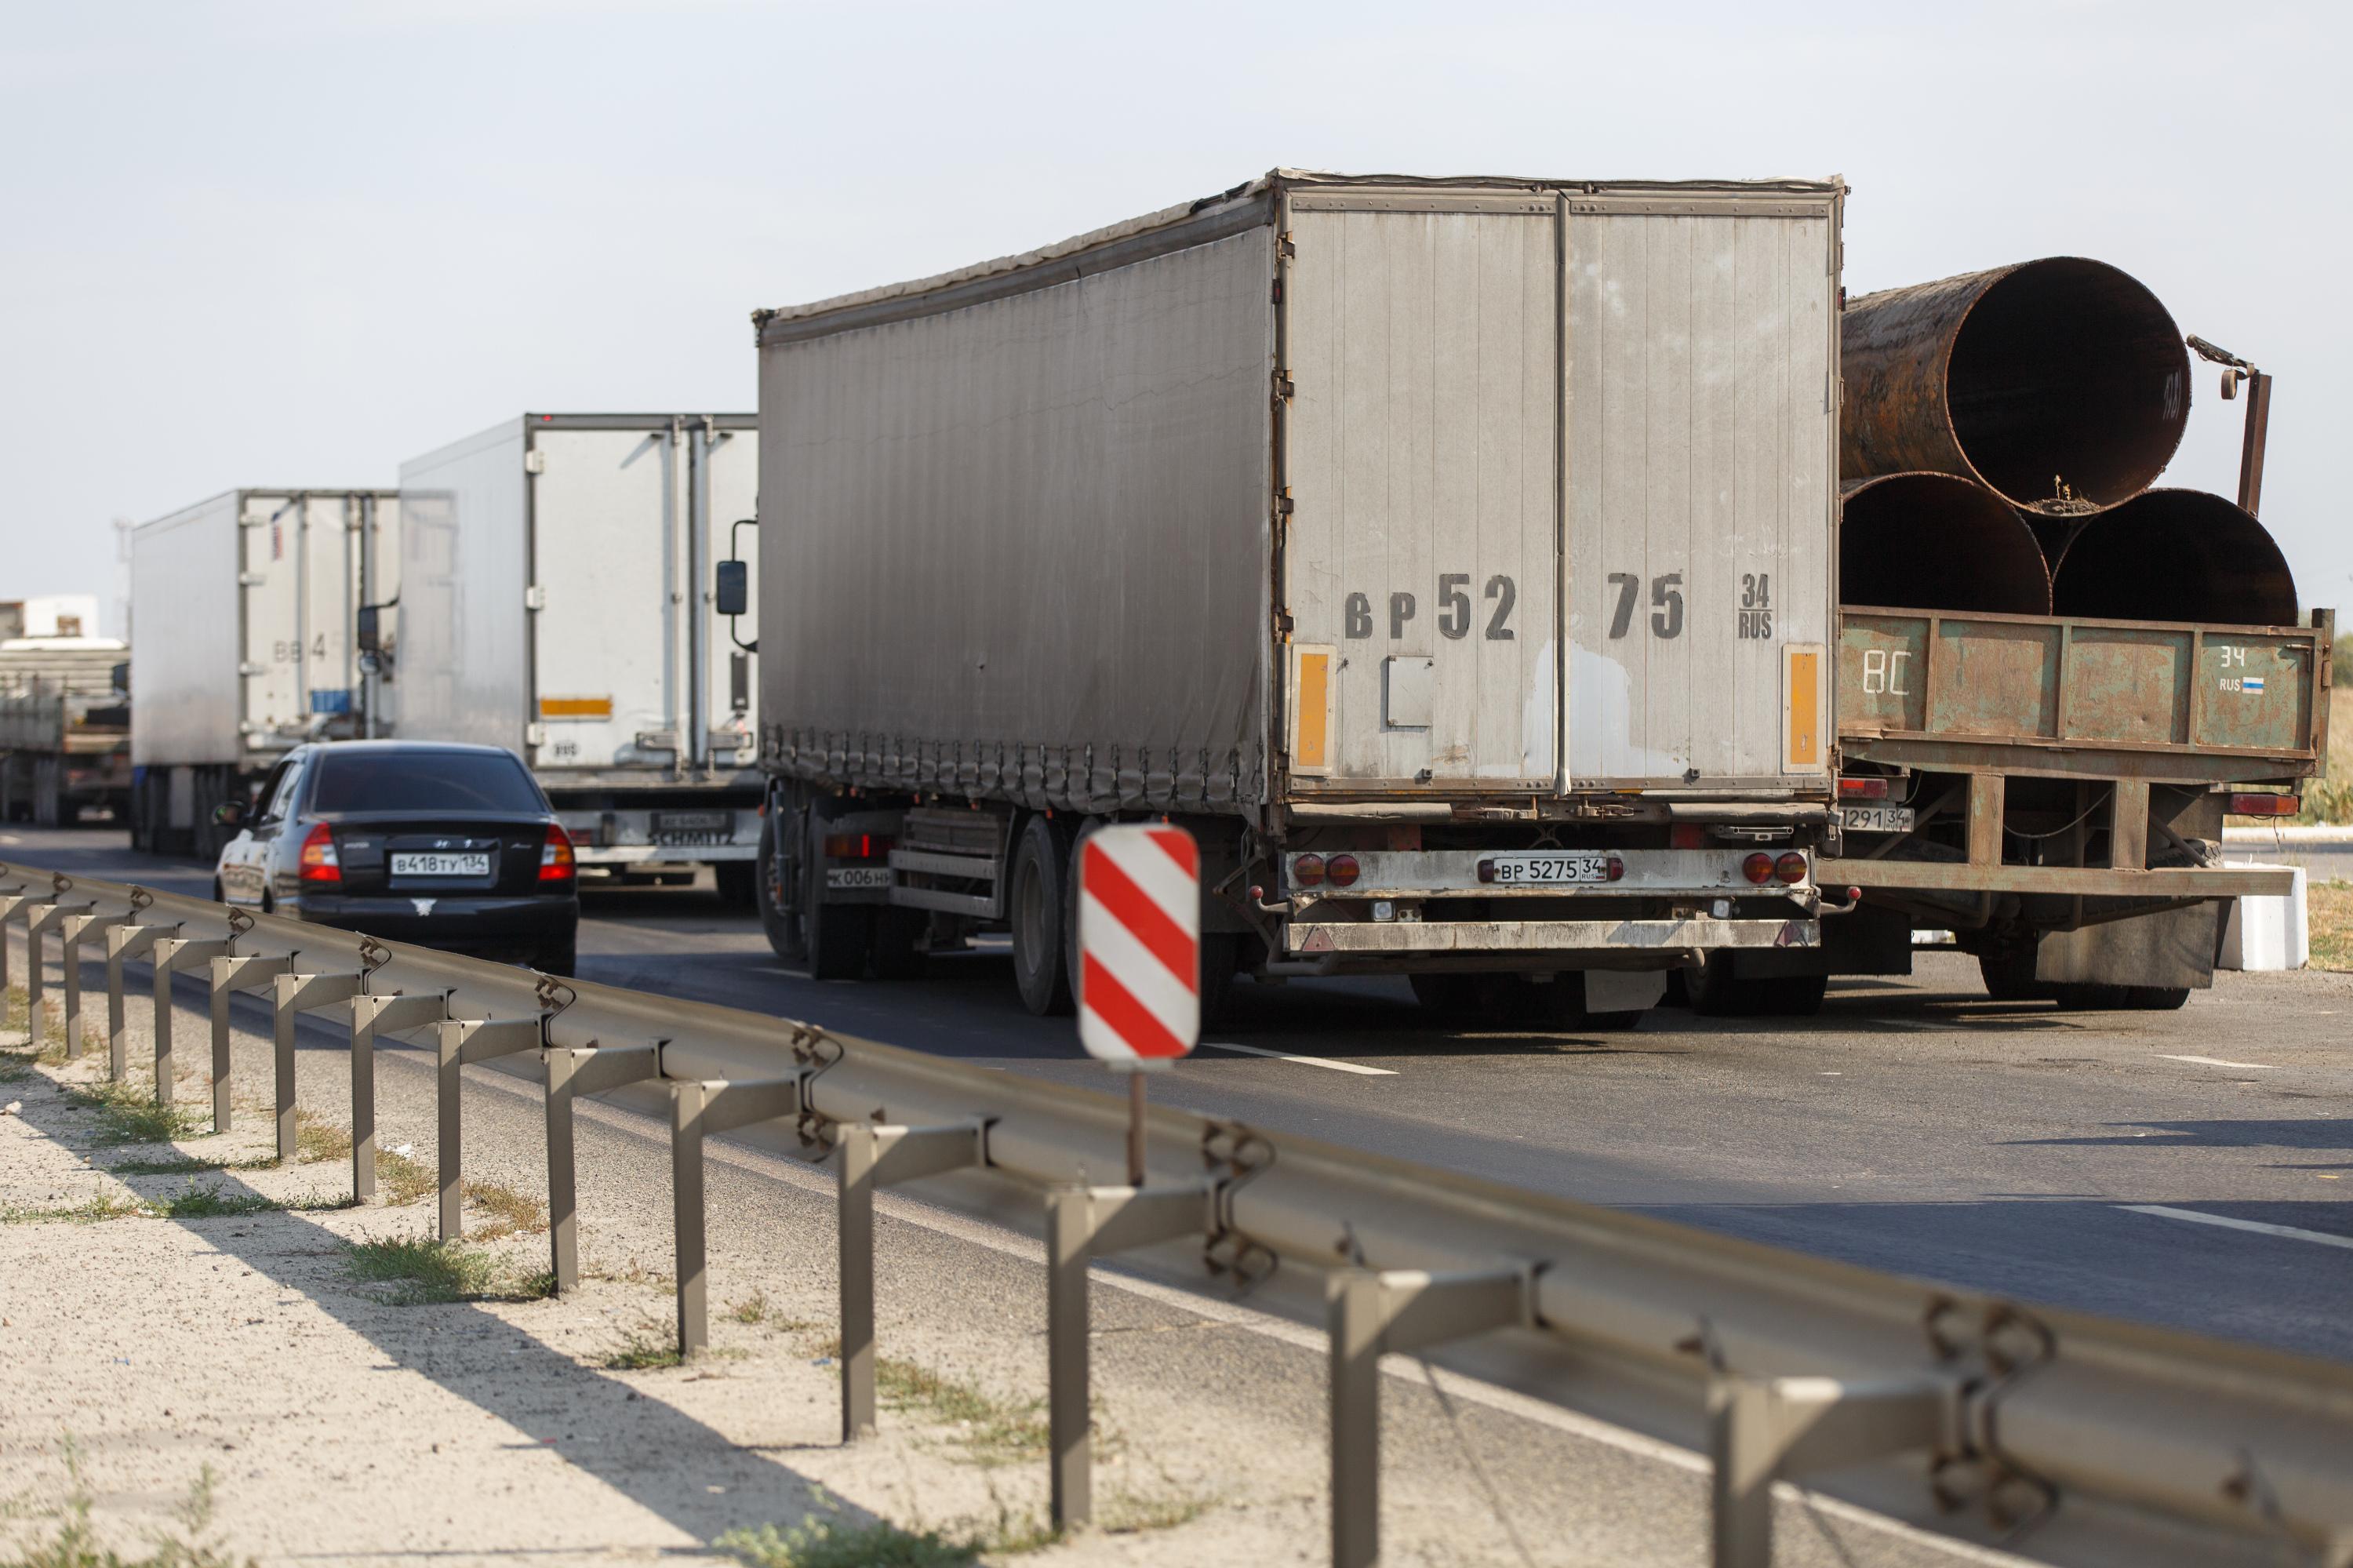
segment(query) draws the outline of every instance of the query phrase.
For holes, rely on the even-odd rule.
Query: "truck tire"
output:
[[[756,906],[764,935],[778,959],[787,964],[798,965],[807,955],[798,908],[778,899],[778,887],[797,887],[798,861],[780,869],[776,857],[776,816],[773,813],[762,821],[754,882]]]
[[[758,885],[761,879],[761,862],[720,862],[713,865],[714,880],[717,895],[725,904],[741,908],[755,907],[759,897]]]
[[[1475,977],[1468,973],[1443,972],[1436,973],[1413,973],[1407,978],[1418,1003],[1441,1024],[1453,1025],[1473,1020],[1479,1005]]]
[[[2174,1011],[2184,1006],[2189,999],[2189,988],[2084,983],[2066,983],[2050,989],[2061,1009],[2068,1011]]]
[[[2030,946],[2021,952],[1979,955],[1978,963],[1986,991],[1992,1000],[2002,1001],[2021,1001],[2050,999],[2053,989],[2035,980],[2036,958],[2034,947]]]
[[[1025,1005],[1036,1016],[1066,1016],[1074,1011],[1071,960],[1075,942],[1071,885],[1074,863],[1071,835],[1060,820],[1032,814],[1020,831],[1011,860],[1007,906],[1010,922],[1016,981]]]

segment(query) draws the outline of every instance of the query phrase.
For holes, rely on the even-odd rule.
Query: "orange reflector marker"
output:
[[[1291,766],[1295,772],[1325,772],[1330,768],[1329,742],[1333,649],[1293,645],[1293,737]]]
[[[1821,681],[1822,652],[1819,645],[1796,645],[1784,649],[1785,771],[1815,771],[1822,767],[1826,748],[1821,728]]]
[[[543,697],[538,705],[542,719],[560,718],[605,720],[612,718],[613,700],[610,696],[596,697]]]

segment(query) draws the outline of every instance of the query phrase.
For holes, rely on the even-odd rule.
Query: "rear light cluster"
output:
[[[308,884],[341,885],[342,879],[339,857],[330,827],[325,823],[317,823],[307,834],[299,853],[299,881]]]
[[[1325,885],[1341,888],[1352,887],[1360,878],[1360,866],[1355,856],[1344,853],[1333,855],[1328,860],[1314,853],[1295,857],[1292,866],[1292,881],[1296,887],[1312,887]]]
[[[1777,880],[1785,885],[1793,885],[1803,881],[1808,874],[1808,863],[1803,853],[1790,850],[1776,857],[1765,852],[1751,853],[1743,862],[1744,875],[1751,884],[1762,885]]]
[[[550,824],[543,845],[537,879],[543,884],[572,882],[576,876],[576,863],[573,841],[561,825]]]
[[[1841,799],[1883,800],[1889,795],[1890,780],[1884,777],[1851,777],[1840,779],[1839,792]]]
[[[867,861],[886,858],[895,842],[890,837],[867,833],[828,834],[823,842],[824,854],[828,859]]]
[[[2233,793],[2230,798],[2228,809],[2230,814],[2242,816],[2283,817],[2296,815],[2301,808],[2300,797],[2290,794],[2262,792],[2258,793]]]

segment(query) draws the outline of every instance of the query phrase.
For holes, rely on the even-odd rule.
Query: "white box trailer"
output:
[[[723,891],[748,902],[758,831],[751,622],[717,617],[710,601],[711,563],[732,556],[736,522],[755,513],[757,433],[754,415],[526,414],[401,465],[400,480],[406,529],[401,638],[402,737],[503,745],[523,757],[550,795],[592,877],[680,875],[704,863],[717,866]]]
[[[248,790],[289,748],[306,740],[374,736],[390,728],[397,675],[358,644],[359,610],[397,599],[400,518],[396,492],[251,488],[232,491],[138,526],[131,533],[132,618],[141,650],[132,705],[132,834],[136,847],[210,855],[227,836],[211,821],[215,807]]]
[[[1778,952],[1820,939],[1810,860],[1834,832],[1829,642],[1835,597],[1841,184],[1650,184],[1345,178],[1279,172],[1217,196],[946,276],[760,314],[763,752],[775,783],[770,936],[827,971],[889,971],[974,923],[1011,921],[1017,969],[1033,1007],[1068,1005],[1064,889],[1074,828],[1123,816],[1167,815],[1193,825],[1209,865],[1204,927],[1240,968],[1265,974],[1406,971],[1435,1005],[1492,1001],[1622,1014],[1659,993],[1659,972],[1728,947]]]

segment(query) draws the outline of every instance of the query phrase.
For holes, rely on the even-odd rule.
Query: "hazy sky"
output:
[[[2258,360],[2278,378],[2264,510],[2312,605],[2353,603],[2339,432],[2353,425],[2348,45],[2348,6],[2129,4],[1554,6],[798,6],[520,0],[58,5],[0,3],[0,594],[113,590],[113,517],[143,520],[235,485],[391,485],[400,461],[525,409],[751,408],[755,394],[749,313],[1019,249],[1229,185],[1273,166],[1572,177],[1846,175],[1852,292],[2057,252],[2097,256],[2136,273],[2190,330]],[[2200,366],[2189,436],[2168,482],[2232,489],[2240,416]]]

